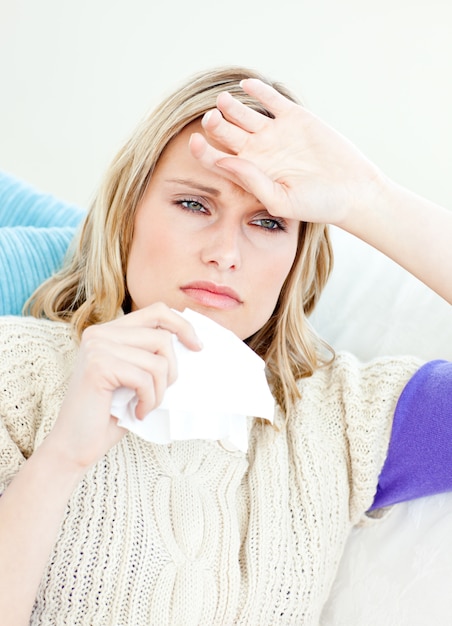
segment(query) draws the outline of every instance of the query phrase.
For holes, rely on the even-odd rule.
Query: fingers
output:
[[[120,333],[116,328],[113,336],[100,326],[94,326],[84,333],[82,346],[84,350],[87,366],[91,367],[92,375],[95,375],[95,368],[108,370],[114,359],[117,364],[121,361],[139,368],[145,372],[151,373],[156,362],[155,357],[161,357],[165,364],[166,386],[172,384],[177,376],[177,365],[173,348],[172,334],[168,331],[162,329],[132,328],[121,329]],[[116,380],[117,376],[113,373],[111,381],[112,391],[117,385]]]
[[[221,112],[224,119],[239,127],[249,133],[259,132],[266,124],[269,118],[246,105],[235,98],[228,92],[222,92],[217,98],[217,109]]]
[[[160,355],[148,354],[146,361],[145,366],[125,361],[121,358],[116,360],[112,357],[110,365],[115,368],[120,386],[132,389],[135,393],[138,401],[136,407],[135,414],[138,419],[142,419],[162,402],[164,394],[168,386],[168,360]]]
[[[248,132],[233,123],[231,123],[225,119],[218,109],[213,109],[205,114],[202,120],[202,126],[210,140],[213,140],[221,145],[227,151],[232,154],[238,153],[244,146],[248,137]]]
[[[135,391],[138,398],[137,417],[142,417],[157,406],[162,401],[166,388],[177,379],[177,365],[173,342],[174,334],[187,347],[196,351],[202,348],[191,324],[180,315],[163,304],[158,303],[105,324],[91,326],[83,332],[81,347],[83,379],[88,386],[101,392],[110,394],[119,387],[127,387]]]
[[[217,109],[208,112],[204,117],[202,123],[204,128],[209,134],[219,133],[222,127],[228,128],[226,121],[249,133],[255,133],[260,131],[269,123],[269,118],[235,98],[228,92],[221,92],[217,98]],[[257,100],[276,117],[287,113],[297,105],[269,85],[257,79],[246,79],[241,82],[241,86],[246,93]],[[237,136],[241,138],[247,135],[239,134]],[[222,116],[218,115],[220,111]]]
[[[162,329],[176,335],[181,342],[189,349],[197,351],[202,348],[202,344],[199,338],[198,338],[192,325],[178,313],[172,310],[166,305],[162,303],[156,303],[134,312],[107,324],[105,326],[115,324],[116,327],[138,327],[142,326],[146,328],[157,329]]]
[[[231,155],[215,148],[209,144],[204,136],[199,133],[193,133],[189,142],[189,148],[192,154],[206,169],[210,169],[215,171],[215,173],[246,189],[235,175],[232,169],[230,170],[226,168],[217,168],[217,163],[228,157],[232,158]]]
[[[250,134],[258,133],[271,123],[271,119],[235,98],[228,92],[221,92],[217,98],[217,108],[206,113],[202,120],[202,125],[208,137],[216,141],[233,154],[237,154],[245,145]],[[273,88],[256,79],[248,79],[242,82],[244,90],[258,99],[274,114],[281,114],[289,110],[293,104]]]
[[[258,79],[250,78],[241,81],[241,87],[247,94],[255,98],[264,105],[265,108],[267,109],[277,117],[288,112],[295,106],[299,106],[284,96],[271,86]]]
[[[237,154],[243,148],[249,135],[260,132],[269,124],[271,119],[235,98],[228,92],[221,92],[217,99],[217,108],[206,113],[202,120],[202,125],[207,135],[232,152]],[[245,79],[240,83],[244,91],[259,101],[276,117],[287,113],[296,105],[269,85],[257,79]]]
[[[161,404],[164,395],[167,388],[175,379],[170,382],[168,360],[158,355],[149,355],[148,362],[150,377],[143,377],[143,384],[136,387],[135,389],[138,401],[135,413],[138,419],[144,418],[148,413]]]
[[[210,145],[204,136],[199,133],[193,133],[190,139],[189,146],[192,155],[200,161],[202,165],[208,169],[215,169],[216,172],[255,196],[266,208],[271,214],[272,206],[278,206],[279,201],[283,199],[284,191],[256,165],[248,160],[233,156],[219,150]]]
[[[200,350],[199,341],[190,323],[161,302],[103,324],[91,326],[84,331],[71,379],[58,418],[52,431],[53,444],[78,468],[87,468],[98,460],[124,436],[124,429],[118,427],[117,420],[111,416],[112,392],[121,387],[132,389],[136,394],[138,401],[135,414],[140,420],[160,404],[168,386],[177,377],[177,368],[173,345],[174,333],[185,346],[194,350]]]
[[[193,133],[190,138],[189,143],[189,148],[192,155],[201,162],[204,167],[209,168],[215,167],[217,161],[222,158],[228,156],[228,153],[222,151],[212,146],[201,133]]]
[[[275,215],[280,213],[276,207],[283,206],[284,199],[284,190],[281,185],[277,184],[253,163],[244,159],[240,159],[236,157],[226,157],[216,162],[217,167],[228,172],[230,178],[233,177],[237,184],[251,194],[261,202],[272,215],[272,208]]]

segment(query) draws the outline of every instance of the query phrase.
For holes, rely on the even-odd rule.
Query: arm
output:
[[[176,377],[176,367],[172,345],[173,332],[189,348],[197,350],[199,346],[191,324],[163,305],[156,304],[106,324],[90,327],[83,335],[77,361],[67,393],[54,427],[42,444],[23,465],[0,499],[0,613],[2,620],[10,626],[28,625],[39,582],[56,539],[69,497],[89,468],[123,437],[126,431],[117,426],[117,420],[110,415],[111,395],[116,388],[124,386],[134,389],[138,395],[137,417],[141,418],[160,403],[165,389]]]
[[[452,264],[452,211],[439,206],[388,180],[381,185],[381,191],[366,211],[360,211],[342,227],[387,255],[435,291],[452,305],[452,282],[451,278]]]
[[[49,555],[54,544],[68,499],[85,472],[69,465],[52,450],[52,446],[45,442],[24,464],[0,499],[0,613],[5,622],[13,626],[25,626],[29,624],[30,616],[39,583]]]
[[[397,185],[390,180],[349,141],[302,107],[288,100],[269,86],[255,79],[242,81],[243,89],[258,100],[275,115],[275,119],[268,118],[245,106],[225,92],[219,96],[216,108],[203,118],[205,136],[197,132],[192,136],[191,153],[206,167],[212,169],[245,188],[263,202],[269,212],[284,217],[335,224],[362,239],[396,261],[452,303],[452,282],[449,277],[452,266],[452,212],[445,209]]]

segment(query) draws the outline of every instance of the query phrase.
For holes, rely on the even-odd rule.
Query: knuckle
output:
[[[105,330],[106,324],[96,324],[88,327],[83,331],[81,341],[85,345],[89,345],[94,343],[94,344],[100,341],[107,335]]]
[[[162,329],[159,329],[160,340],[162,345],[162,348],[170,348],[172,345],[172,339],[173,333],[171,333],[171,331],[161,328]]]
[[[98,327],[92,326],[85,330],[82,335],[80,349],[80,353],[83,359],[85,370],[95,375],[101,374],[109,364],[108,352],[103,335]]]
[[[102,341],[97,335],[90,334],[89,336],[83,338],[81,346],[85,355],[93,357],[92,356],[97,354],[101,351]]]
[[[154,388],[154,377],[152,373],[146,371],[142,371],[141,375],[141,379],[139,382],[139,386],[143,387],[143,389],[149,390]]]
[[[162,378],[167,376],[169,364],[168,365],[168,360],[164,357],[157,355],[155,359],[154,360],[154,369],[156,376]]]

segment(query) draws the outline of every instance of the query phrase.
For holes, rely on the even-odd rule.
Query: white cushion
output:
[[[396,505],[387,516],[365,527],[354,529],[349,539],[330,598],[323,613],[321,626],[451,626],[452,619],[452,494],[448,493]],[[331,279],[311,320],[315,328],[337,350],[349,350],[365,361],[379,355],[414,354],[428,360],[438,358],[452,360],[452,307],[393,262],[349,234],[333,228],[332,236],[335,253],[335,266]]]

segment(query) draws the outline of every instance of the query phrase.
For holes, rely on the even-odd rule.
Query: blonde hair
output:
[[[125,278],[136,210],[161,154],[170,141],[187,125],[215,107],[218,94],[227,91],[246,104],[267,116],[274,117],[260,103],[244,93],[239,84],[242,79],[249,77],[259,78],[293,101],[298,101],[286,88],[247,68],[231,67],[204,72],[194,77],[168,97],[149,115],[143,120],[112,162],[63,268],[39,287],[26,305],[26,310],[34,316],[70,322],[79,337],[87,326],[115,319],[121,307],[128,308],[128,296]],[[325,363],[323,344],[311,329],[307,317],[313,309],[328,278],[332,265],[332,255],[327,227],[321,224],[301,223],[298,248],[294,263],[282,289],[276,308],[268,322],[246,342],[266,361],[276,400],[287,409],[298,396],[296,381],[299,377],[311,375],[314,370]]]

